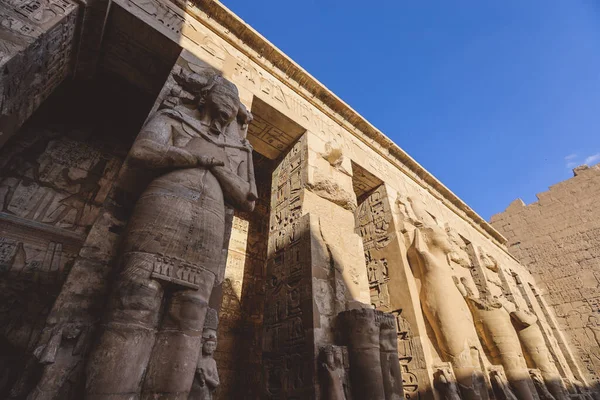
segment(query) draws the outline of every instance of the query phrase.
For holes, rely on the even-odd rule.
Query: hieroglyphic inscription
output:
[[[77,4],[70,0],[25,0],[0,4],[0,29],[3,33],[0,42],[0,65],[3,69],[3,83],[0,94],[0,113],[3,118],[0,121],[0,145],[5,142],[66,77],[70,73],[73,50],[77,8]]]
[[[301,192],[304,186],[305,180],[307,158],[305,142],[305,137],[303,137],[293,146],[274,172],[271,199],[271,209],[269,245],[269,256],[283,249],[295,240],[295,228],[296,222],[301,214]]]
[[[423,388],[419,388],[419,382],[427,382],[427,368],[423,351],[420,341],[413,336],[409,323],[402,315],[402,309],[392,311],[392,314],[396,317],[398,337],[398,352],[400,365],[402,370],[403,386],[404,394],[406,399],[418,399],[422,398]]]
[[[387,307],[390,305],[389,288],[388,290],[389,272],[388,262],[386,258],[374,259],[368,250],[365,254],[365,258],[371,296],[371,302],[376,308],[383,307]]]
[[[312,322],[312,289],[310,215],[301,216],[301,193],[304,185],[307,162],[305,137],[303,136],[292,148],[272,174],[271,210],[267,266],[266,296],[264,318],[263,359],[266,398],[310,398],[314,397],[313,349],[314,345],[311,334]]]
[[[301,124],[315,133],[324,137],[335,137],[342,145],[346,149],[347,145],[343,137],[344,129],[338,124],[318,110],[307,101],[299,96],[293,94],[279,82],[249,61],[240,59],[235,61],[234,74],[232,78],[242,80],[247,84],[243,85],[251,89],[256,93],[261,93],[286,114],[295,117],[296,122]]]
[[[248,127],[248,137],[256,151],[258,151],[267,157],[273,159],[279,158],[283,153],[287,149],[292,145],[305,130],[305,129],[294,123],[282,114],[273,112],[270,107],[258,99],[254,99],[252,110],[255,117]]]
[[[265,297],[265,280],[271,182],[272,162],[254,152],[253,161],[255,167],[258,197],[257,203],[253,212],[236,211],[233,220],[232,232],[229,244],[227,263],[223,285],[223,296],[219,313],[219,325],[218,330],[219,344],[215,356],[219,372],[220,384],[214,398],[218,399],[245,398],[252,399],[261,397],[262,367],[262,338]]]
[[[1,150],[0,158],[0,371],[8,364],[13,372],[0,385],[12,386],[23,371],[23,364],[39,344],[37,340],[46,323],[48,314],[73,266],[80,249],[114,182],[130,144],[131,136],[127,136],[131,123],[125,114],[140,117],[138,106],[127,110],[115,104],[109,106],[101,92],[95,100],[87,97],[85,103],[73,94],[78,92],[65,87],[56,92],[27,123]],[[106,112],[102,106],[114,107],[123,113]],[[0,398],[5,393],[0,386]],[[125,98],[126,91],[119,85]],[[94,278],[90,284],[99,284]],[[23,385],[23,391],[32,389]]]
[[[388,284],[389,278],[389,271],[388,262],[385,256],[378,253],[390,243],[392,236],[390,232],[391,213],[384,185],[381,185],[367,196],[358,207],[356,210],[356,221],[357,225],[356,230],[361,236],[363,240],[365,259],[371,295],[371,302],[377,309],[389,309],[390,303]]]

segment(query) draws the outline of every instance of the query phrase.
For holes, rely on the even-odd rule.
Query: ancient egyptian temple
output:
[[[508,252],[507,239],[375,127],[217,0],[3,0],[0,4],[0,276],[0,398],[13,400],[256,399],[390,400],[395,399],[598,400],[599,371],[591,368],[600,358],[591,338],[584,346],[562,327],[549,300],[551,285],[538,286],[527,268]],[[600,344],[600,327],[586,331]]]

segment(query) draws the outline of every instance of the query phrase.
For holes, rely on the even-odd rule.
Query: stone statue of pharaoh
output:
[[[485,398],[485,393],[480,393],[478,381],[481,377],[478,354],[480,346],[470,311],[464,299],[453,280],[447,255],[452,251],[452,246],[446,233],[440,226],[424,226],[416,229],[414,240],[408,251],[409,262],[416,276],[421,281],[420,296],[421,305],[426,318],[432,327],[443,361],[451,362],[463,399],[478,399]]]
[[[213,71],[202,73],[177,72],[176,80],[195,97],[192,105],[178,105],[157,111],[146,123],[132,146],[128,162],[139,167],[155,171],[156,175],[137,201],[125,232],[120,253],[120,271],[109,306],[109,310],[102,334],[87,366],[86,397],[90,399],[130,399],[137,398],[188,399],[202,342],[202,334],[209,298],[214,284],[224,269],[222,250],[229,222],[225,217],[225,209],[229,206],[248,211],[253,210],[256,197],[251,147],[244,137],[251,115],[240,102],[236,87]],[[208,371],[204,377],[208,383]]]

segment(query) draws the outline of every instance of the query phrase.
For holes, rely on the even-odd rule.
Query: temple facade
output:
[[[556,313],[549,285],[539,286],[534,275],[507,250],[507,239],[381,132],[216,0],[8,0],[0,4],[0,83],[0,399],[30,399],[598,399],[597,385]]]

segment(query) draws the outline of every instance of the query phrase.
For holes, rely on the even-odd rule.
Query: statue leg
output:
[[[198,358],[201,350],[202,333],[209,300],[216,276],[207,270],[199,272],[201,284],[199,290],[180,290],[174,293],[167,307],[163,323],[159,332],[157,338],[144,382],[141,399],[187,400],[192,386]]]
[[[155,256],[147,253],[132,252],[124,255],[123,260],[124,268],[119,278],[109,306],[109,316],[95,351],[91,355],[87,366],[86,393],[86,400],[127,400],[139,398],[140,386],[150,355],[154,343],[163,293],[163,289],[160,283],[149,277]]]

